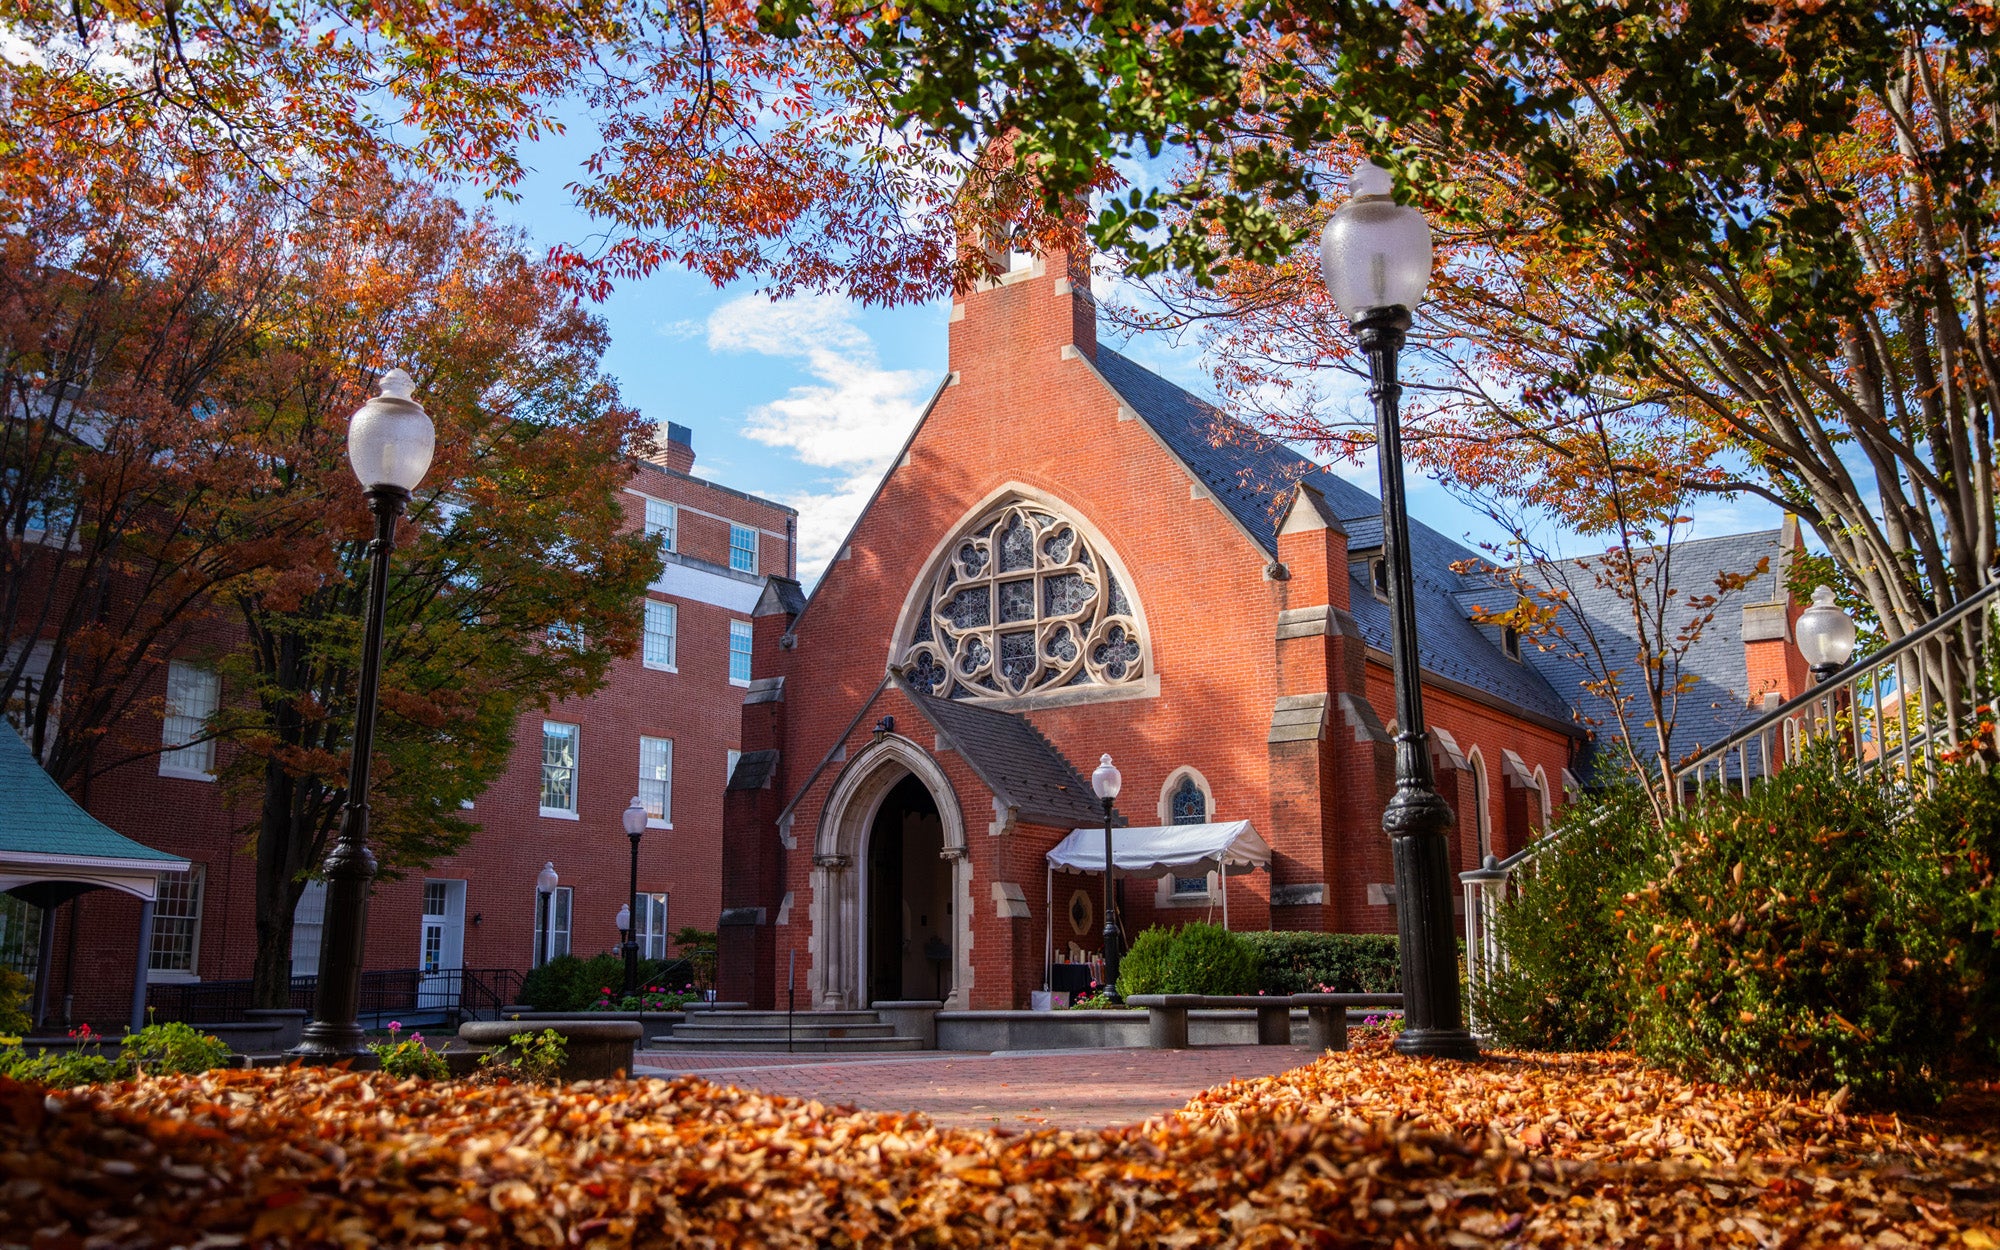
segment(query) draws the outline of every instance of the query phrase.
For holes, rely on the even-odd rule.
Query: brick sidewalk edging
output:
[[[1169,1051],[1126,1049],[981,1053],[940,1052],[895,1058],[766,1054],[675,1055],[668,1063],[642,1064],[637,1075],[696,1075],[720,1084],[869,1110],[920,1112],[941,1125],[954,1127],[1097,1128],[1134,1123],[1177,1108],[1200,1091],[1237,1079],[1274,1075],[1313,1062],[1319,1052],[1296,1046],[1218,1046]]]

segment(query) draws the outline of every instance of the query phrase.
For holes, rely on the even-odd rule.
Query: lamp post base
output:
[[[315,1021],[306,1026],[300,1044],[286,1053],[287,1057],[309,1063],[329,1063],[356,1058],[367,1053],[364,1031],[356,1024],[340,1025],[329,1022],[323,1028],[321,1022]]]
[[[1402,1055],[1458,1060],[1477,1060],[1482,1057],[1478,1042],[1469,1031],[1462,1029],[1406,1029],[1393,1041],[1393,1050]]]

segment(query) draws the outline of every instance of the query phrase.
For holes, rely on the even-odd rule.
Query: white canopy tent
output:
[[[1222,916],[1224,928],[1228,927],[1227,873],[1232,865],[1242,869],[1269,868],[1273,851],[1247,820],[1113,829],[1114,868],[1122,875],[1151,878],[1216,870],[1222,877]],[[1045,982],[1053,965],[1053,878],[1056,873],[1101,873],[1105,870],[1104,833],[1102,826],[1075,830],[1047,854],[1047,919]]]

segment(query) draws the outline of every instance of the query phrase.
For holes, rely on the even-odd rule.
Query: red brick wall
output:
[[[368,968],[397,969],[419,964],[423,879],[466,880],[464,966],[526,970],[533,956],[536,874],[551,859],[573,894],[572,949],[585,954],[615,948],[614,914],[626,895],[630,851],[619,816],[636,791],[640,734],[673,739],[672,830],[650,829],[641,841],[640,890],[671,892],[669,926],[715,927],[721,896],[721,828],[727,754],[740,740],[744,689],[728,679],[728,624],[752,614],[680,598],[676,673],[646,669],[639,654],[613,663],[609,684],[591,697],[523,715],[506,771],[467,814],[482,827],[463,852],[376,886],[369,913]],[[207,882],[196,974],[208,981],[249,977],[254,949],[254,867],[247,835],[255,810],[224,810],[216,784],[158,776],[156,761],[148,758],[99,777],[82,797],[93,814],[123,834],[205,866]],[[81,897],[71,977],[69,905],[59,909],[51,1009],[59,1018],[65,995],[74,992],[73,1018],[109,1028],[122,1024],[129,1008],[139,904],[128,897],[101,890]],[[759,527],[762,571],[782,574],[792,568],[790,510],[693,478],[641,464],[632,487],[679,505],[679,549],[718,566],[728,564],[728,518]],[[580,725],[577,821],[538,815],[542,720]],[[119,730],[136,740],[157,743],[164,674]],[[630,525],[643,523],[644,501],[624,495]],[[755,676],[764,672],[762,655],[752,657]]]

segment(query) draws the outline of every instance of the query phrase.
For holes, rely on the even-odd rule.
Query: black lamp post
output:
[[[1399,1053],[1448,1058],[1477,1059],[1478,1043],[1464,1026],[1454,937],[1448,834],[1453,812],[1435,789],[1422,706],[1421,677],[1400,434],[1397,362],[1413,309],[1423,298],[1431,267],[1431,232],[1418,210],[1394,203],[1389,173],[1367,161],[1352,176],[1350,200],[1336,212],[1320,238],[1323,273],[1334,302],[1350,322],[1369,361],[1375,407],[1391,621],[1391,652],[1397,705],[1396,792],[1384,812],[1383,825],[1392,843],[1406,1027],[1394,1044]]]
[[[638,893],[638,867],[640,843],[647,824],[648,814],[640,798],[635,796],[622,814],[623,827],[630,843],[629,913],[630,923],[627,929],[623,950],[625,961],[625,996],[630,997],[638,995],[638,943],[636,929],[641,912]]]
[[[1113,1002],[1119,1001],[1117,986],[1119,965],[1122,955],[1118,919],[1114,896],[1115,861],[1113,851],[1113,806],[1122,784],[1122,776],[1106,752],[1092,776],[1092,788],[1104,807],[1105,869],[1103,883],[1103,902],[1104,924],[1102,936],[1106,983],[1105,994]]]
[[[539,967],[549,962],[552,957],[554,906],[560,876],[551,861],[547,861],[536,877],[537,895],[541,920],[541,939],[536,954],[535,966]]]
[[[435,448],[435,428],[423,408],[411,398],[414,382],[402,369],[392,369],[380,379],[380,394],[363,405],[350,420],[347,455],[375,518],[375,535],[369,546],[370,576],[349,779],[339,835],[322,868],[327,890],[314,1015],[293,1055],[322,1062],[351,1057],[363,1052],[364,1034],[357,1021],[360,977],[365,953],[366,914],[377,862],[367,844],[369,829],[368,791],[385,623],[389,566],[397,519],[428,468]]]

